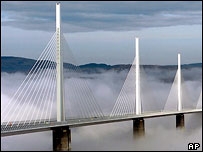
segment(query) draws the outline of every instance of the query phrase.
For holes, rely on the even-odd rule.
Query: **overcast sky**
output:
[[[132,63],[134,56],[134,50],[135,46],[134,41],[134,37],[140,37],[140,56],[142,64],[177,64],[177,54],[181,52],[182,64],[191,63],[202,62],[202,1],[193,1],[189,2],[181,1],[177,2],[173,1],[156,2],[128,1],[130,2],[118,1],[106,2],[108,1],[99,2],[79,1],[77,2],[61,2],[62,30],[71,49],[75,57],[79,64],[83,64],[91,62],[113,64]],[[1,5],[1,56],[17,56],[37,59],[55,31],[55,2],[16,2],[3,1]]]

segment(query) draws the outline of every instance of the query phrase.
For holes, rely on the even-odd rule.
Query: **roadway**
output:
[[[58,122],[55,120],[53,120],[49,122],[44,121],[39,123],[39,122],[33,123],[35,122],[24,124],[25,123],[21,123],[18,125],[17,123],[10,125],[12,126],[8,125],[6,128],[5,125],[1,125],[1,137],[15,135],[30,133],[45,131],[51,130],[56,127],[67,127],[71,128],[85,126],[101,124],[117,122],[126,121],[132,120],[138,118],[146,118],[159,117],[175,115],[180,114],[199,113],[202,112],[202,109],[185,109],[181,111],[168,111],[150,112],[146,112],[142,114],[138,115],[133,114],[129,114],[120,116],[113,116],[95,117],[87,118],[67,119],[66,121],[62,122]]]

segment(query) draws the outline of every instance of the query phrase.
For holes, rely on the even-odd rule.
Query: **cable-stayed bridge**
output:
[[[145,100],[145,95],[142,86],[142,78],[139,57],[139,39],[135,37],[135,46],[136,56],[129,71],[125,81],[110,114],[104,114],[103,110],[97,102],[90,88],[87,81],[75,78],[69,78],[67,83],[64,83],[64,72],[81,72],[71,52],[69,52],[68,57],[68,63],[69,70],[63,68],[68,46],[60,27],[60,4],[56,3],[56,31],[38,59],[16,92],[1,112],[1,137],[48,130],[53,130],[53,150],[62,150],[70,148],[71,135],[70,128],[91,125],[124,121],[133,120],[133,129],[135,134],[144,134],[144,119],[147,118],[168,116],[172,115],[176,115],[176,126],[180,128],[184,128],[184,114],[202,112],[202,91],[195,105],[187,104],[184,96],[183,81],[181,74],[181,65],[180,54],[178,54],[178,66],[174,81],[173,83],[165,105],[162,109],[154,109],[146,108],[149,102]],[[64,86],[65,84],[70,85],[71,87]]]

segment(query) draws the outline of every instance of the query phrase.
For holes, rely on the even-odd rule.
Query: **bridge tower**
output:
[[[139,38],[135,38],[135,45],[136,61],[136,104],[135,102],[136,107],[135,111],[136,115],[140,115],[141,113],[141,103],[140,86],[140,71],[139,54]],[[142,118],[136,118],[138,119],[133,119],[133,131],[134,137],[140,136],[144,135],[144,129],[145,131],[144,124],[144,119]]]
[[[64,99],[64,95],[63,76],[63,53],[61,49],[61,28],[60,30],[61,22],[60,7],[60,3],[56,3],[56,60],[57,68],[56,66],[57,72],[57,122],[60,122],[65,121]],[[70,148],[71,137],[71,133],[69,127],[54,127],[56,128],[52,128],[53,132],[53,150],[58,151],[69,150]]]
[[[58,122],[65,121],[64,101],[64,95],[63,78],[63,57],[62,53],[63,53],[61,49],[61,33],[60,24],[61,20],[60,9],[60,3],[57,3],[56,6],[56,58],[57,68],[56,66],[57,72],[57,120]]]
[[[178,74],[177,72],[178,76],[178,105],[177,110],[180,111],[182,110],[182,95],[181,80],[181,61],[180,52],[178,55],[178,72],[177,70]],[[177,114],[176,117],[176,128],[184,128],[184,114]]]
[[[141,114],[141,103],[140,88],[140,70],[139,55],[139,38],[135,38],[135,45],[136,61],[136,112],[135,110],[136,114],[137,115]]]

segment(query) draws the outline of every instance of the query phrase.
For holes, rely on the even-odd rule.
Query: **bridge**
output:
[[[86,81],[81,82],[77,79],[68,82],[72,86],[72,94],[68,93],[65,93],[66,86],[64,86],[64,70],[63,66],[65,66],[63,59],[67,47],[67,43],[61,29],[60,3],[56,3],[56,31],[40,56],[14,95],[1,112],[1,137],[51,130],[53,131],[53,150],[69,150],[71,147],[71,128],[85,126],[133,120],[133,129],[134,135],[144,135],[145,128],[144,125],[144,119],[158,117],[176,115],[176,128],[184,128],[184,114],[195,113],[202,113],[202,94],[200,91],[200,95],[196,105],[190,106],[186,105],[184,102],[181,71],[181,58],[179,53],[178,55],[178,65],[177,72],[164,108],[162,109],[156,109],[155,111],[145,110],[143,104],[144,101],[142,96],[139,55],[139,39],[135,37],[135,50],[136,56],[131,67],[118,97],[114,105],[110,114],[104,114],[100,106],[97,102],[93,94]],[[72,67],[70,71],[80,71],[80,68],[76,64],[74,58],[67,66]],[[177,102],[171,101],[170,96],[174,96],[174,91],[177,98]],[[76,106],[65,103],[70,101],[75,102]]]

